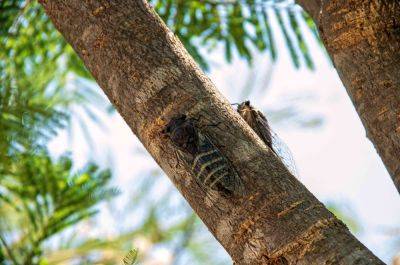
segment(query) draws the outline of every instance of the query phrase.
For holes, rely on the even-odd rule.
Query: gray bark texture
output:
[[[42,4],[54,24],[79,55],[98,83],[138,138],[168,176],[215,237],[229,253],[236,264],[383,264],[349,232],[346,226],[329,212],[285,167],[243,120],[217,90],[212,82],[202,73],[179,41],[144,0],[121,0],[117,1],[95,0],[41,0]],[[218,192],[206,189],[196,182],[190,168],[177,158],[176,149],[169,138],[164,137],[162,131],[171,118],[185,112],[189,117],[198,118],[202,131],[231,163],[243,181],[244,193],[240,196],[223,196]]]
[[[390,0],[298,0],[298,2],[313,18],[319,29],[320,35],[344,85],[359,115],[366,130],[367,136],[372,142],[385,165],[398,191],[400,192],[400,1]]]

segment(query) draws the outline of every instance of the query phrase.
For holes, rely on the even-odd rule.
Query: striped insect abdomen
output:
[[[211,189],[216,190],[223,190],[226,192],[230,192],[237,193],[241,186],[241,181],[238,175],[231,165],[228,161],[221,153],[212,143],[207,137],[200,135],[200,147],[199,152],[197,152],[193,160],[191,167],[192,171],[195,176],[197,181],[204,186]]]
[[[185,162],[186,166],[190,167],[191,171],[195,178],[195,180],[207,190],[211,189],[229,195],[243,195],[243,184],[241,179],[234,168],[226,158],[212,142],[210,138],[197,127],[194,119],[187,118],[186,115],[181,115],[172,118],[163,130],[163,133],[169,137],[177,149],[179,157]]]

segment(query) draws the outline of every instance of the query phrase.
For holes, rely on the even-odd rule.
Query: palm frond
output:
[[[10,231],[0,231],[0,235],[7,240],[12,233],[16,239],[6,243],[19,252],[19,256],[32,259],[37,255],[36,251],[43,243],[54,235],[65,229],[74,225],[84,219],[89,218],[97,213],[96,205],[105,200],[118,195],[118,189],[106,187],[111,177],[110,171],[101,171],[93,164],[89,164],[79,172],[73,172],[71,159],[65,156],[54,162],[47,153],[25,153],[13,156],[13,163],[5,173],[0,181],[3,192],[0,198],[0,205],[7,205],[14,211],[13,215],[18,217],[15,223],[15,229]],[[0,218],[4,221],[8,218],[4,216]]]
[[[305,66],[313,70],[313,62],[307,47],[303,31],[307,26],[313,33],[315,37],[319,40],[316,28],[312,21],[292,0],[217,0],[195,1],[161,0],[152,0],[151,2],[160,16],[181,40],[188,51],[199,64],[207,71],[208,65],[204,51],[210,51],[221,45],[224,49],[225,57],[228,62],[232,61],[234,52],[240,57],[251,63],[254,51],[268,51],[271,55],[272,60],[276,59],[277,54],[275,38],[278,33],[282,33],[292,61],[296,68],[302,65],[299,54],[302,58]],[[273,26],[274,22],[279,24],[278,31]]]

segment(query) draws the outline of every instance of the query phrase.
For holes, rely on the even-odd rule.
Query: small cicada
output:
[[[178,150],[179,157],[183,159],[191,170],[197,182],[202,186],[229,195],[240,195],[242,192],[243,184],[238,174],[226,157],[224,157],[217,147],[213,143],[210,138],[198,127],[195,120],[191,118],[187,118],[186,115],[181,115],[171,119],[162,132],[167,135]]]
[[[280,159],[289,171],[295,176],[297,176],[297,172],[293,157],[289,149],[286,145],[277,135],[271,128],[266,118],[263,113],[253,107],[250,103],[250,101],[246,101],[240,104],[239,103],[237,110],[240,115],[246,122],[256,133],[263,141]]]

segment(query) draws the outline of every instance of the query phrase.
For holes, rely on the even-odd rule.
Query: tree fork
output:
[[[332,215],[285,167],[272,153],[231,107],[229,103],[216,89],[213,84],[199,69],[179,41],[144,0],[122,0],[118,1],[94,0],[42,0],[41,3],[57,28],[80,56],[89,70],[132,130],[190,204],[212,233],[228,252],[236,264],[383,264],[349,232],[346,226]],[[214,191],[207,192],[197,184],[189,170],[177,160],[172,142],[162,135],[162,130],[171,117],[182,113],[200,119],[205,131],[224,155],[229,159],[243,180],[246,195],[241,197],[223,197]]]
[[[333,0],[329,1],[307,0],[296,1],[312,16],[319,29],[320,35],[329,54],[366,130],[367,136],[372,142],[385,165],[398,191],[400,192],[400,63],[400,2],[389,0]]]

